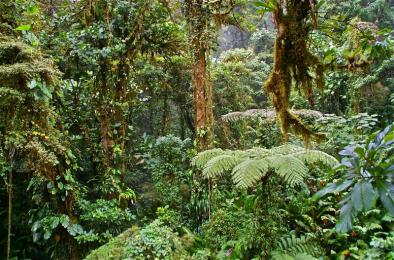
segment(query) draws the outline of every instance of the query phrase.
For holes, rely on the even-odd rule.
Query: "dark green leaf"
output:
[[[346,203],[341,209],[340,211],[340,215],[338,223],[336,225],[336,231],[339,232],[345,232],[349,231],[352,227],[352,223],[353,211],[352,205],[350,203]]]
[[[389,213],[394,216],[394,188],[393,184],[389,183],[390,182],[386,182],[382,185],[384,186],[379,187],[378,191],[380,200]]]
[[[351,195],[351,200],[353,204],[353,207],[358,211],[366,210],[364,211],[366,211],[372,208],[376,201],[377,195],[371,183],[367,181],[361,181],[356,184],[353,189]]]

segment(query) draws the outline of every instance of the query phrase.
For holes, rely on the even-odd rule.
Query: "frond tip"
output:
[[[244,151],[235,150],[237,151],[217,149],[208,150],[198,154],[192,161],[192,165],[202,170],[204,177],[209,178],[216,178],[221,176],[226,173],[231,173],[233,181],[238,187],[243,188],[252,187],[257,182],[266,176],[270,172],[278,174],[287,184],[293,186],[303,184],[304,179],[308,173],[308,165],[317,163],[321,163],[331,167],[335,166],[338,162],[335,158],[323,152],[315,150],[310,150],[294,145],[287,144],[270,149],[255,148]]]

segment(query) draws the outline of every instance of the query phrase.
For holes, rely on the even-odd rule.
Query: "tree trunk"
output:
[[[202,150],[208,149],[211,145],[212,141],[212,107],[208,107],[212,105],[211,96],[211,89],[210,84],[207,84],[206,69],[206,50],[201,48],[197,53],[196,61],[193,72],[194,94],[195,116],[195,125],[197,134],[196,138],[197,142],[197,149]]]
[[[10,259],[11,245],[11,241],[12,223],[12,203],[13,189],[12,184],[13,186],[13,177],[12,168],[10,164],[10,169],[8,173],[8,223],[7,242],[7,260]]]
[[[209,11],[204,6],[204,0],[188,0],[187,2],[189,30],[189,37],[193,58],[192,78],[194,90],[194,97],[195,123],[196,135],[197,149],[201,151],[212,147],[213,139],[213,134],[212,125],[213,121],[212,102],[212,87],[208,80],[207,71],[207,56],[209,52],[210,40],[210,28],[209,23],[210,15]]]

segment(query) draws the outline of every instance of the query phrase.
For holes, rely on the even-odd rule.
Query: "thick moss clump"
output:
[[[321,89],[324,84],[323,71],[323,67],[319,60],[311,54],[307,46],[309,31],[316,23],[315,8],[313,1],[303,1],[294,0],[290,1],[278,1],[274,10],[273,15],[277,28],[277,34],[274,49],[274,66],[270,76],[265,85],[266,91],[271,94],[273,105],[277,113],[286,142],[288,139],[288,133],[291,128],[306,141],[312,136],[320,139],[321,135],[315,133],[309,128],[295,115],[289,109],[289,101],[292,85],[293,85],[303,92],[312,107],[313,103],[313,80]],[[315,74],[315,79],[311,75],[312,69]]]
[[[113,239],[109,242],[101,247],[91,252],[86,258],[88,260],[115,259],[191,259],[184,247],[191,241],[188,237],[179,238],[177,234],[169,227],[163,224],[163,222],[159,220],[152,221],[152,223],[141,229],[137,227],[132,227]]]

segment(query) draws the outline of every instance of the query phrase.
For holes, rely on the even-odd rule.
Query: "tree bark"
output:
[[[195,65],[193,69],[194,94],[195,116],[195,120],[197,147],[200,150],[204,150],[210,148],[212,144],[213,135],[212,134],[212,104],[211,85],[207,82],[206,59],[206,50],[202,48],[196,53],[198,53]]]
[[[199,0],[189,0],[189,16],[188,18],[190,29],[189,35],[191,44],[194,63],[192,70],[192,78],[194,90],[194,100],[195,122],[197,149],[201,151],[212,147],[213,139],[213,131],[212,126],[213,122],[212,99],[212,86],[209,81],[207,74],[207,56],[209,52],[209,31],[209,14],[207,14],[208,10],[205,10],[203,5],[205,1]]]

